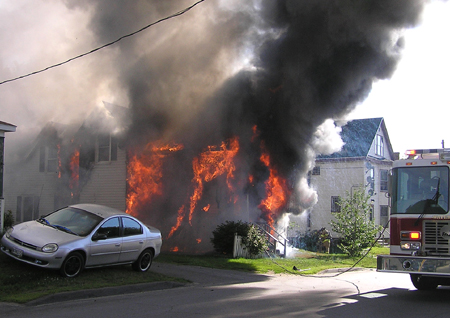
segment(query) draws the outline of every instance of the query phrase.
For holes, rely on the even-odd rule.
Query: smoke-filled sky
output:
[[[7,157],[15,153],[16,146],[28,139],[49,121],[68,123],[82,120],[90,110],[106,102],[131,108],[132,124],[129,135],[136,144],[151,139],[178,139],[199,150],[210,144],[217,144],[233,135],[251,138],[251,127],[257,124],[260,135],[278,168],[287,178],[294,171],[303,173],[311,167],[312,154],[338,149],[340,145],[333,134],[334,128],[328,121],[317,134],[316,128],[329,118],[337,120],[344,118],[370,94],[372,83],[382,80],[388,86],[403,53],[408,58],[405,49],[418,50],[403,39],[404,31],[419,24],[425,0],[375,0],[369,1],[341,0],[337,1],[206,0],[187,13],[154,26],[117,44],[54,69],[20,80],[0,85],[0,120],[17,125],[17,132],[8,135],[6,143]],[[3,45],[0,54],[0,81],[29,73],[66,60],[109,42],[193,4],[194,0],[136,1],[82,0],[0,1],[0,40]],[[424,131],[418,107],[397,98],[382,101],[389,106],[376,116],[385,117],[395,151],[404,135],[395,133],[396,129]],[[390,116],[393,109],[415,112],[413,127],[406,127],[402,116]],[[437,110],[431,118],[442,118]],[[440,39],[447,43],[448,33]],[[430,59],[423,58],[420,62],[427,63]],[[375,109],[380,105],[367,104]]]
[[[433,1],[425,7],[420,25],[405,32],[405,50],[396,70],[391,79],[375,83],[371,95],[348,117],[353,119],[360,118],[384,117],[394,150],[403,155],[406,149],[441,148],[441,141],[445,139],[445,147],[450,149],[450,131],[448,127],[448,114],[450,106],[449,84],[450,62],[450,2]]]

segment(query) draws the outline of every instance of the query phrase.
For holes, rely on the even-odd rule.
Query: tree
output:
[[[249,224],[248,232],[246,236],[243,237],[242,241],[247,248],[250,255],[254,257],[261,255],[266,251],[267,251],[268,247],[267,240],[265,236],[261,234],[260,230],[257,226],[253,224]]]
[[[371,245],[377,233],[382,230],[382,227],[369,220],[369,215],[371,211],[371,207],[369,203],[370,196],[367,195],[364,188],[359,188],[351,194],[347,193],[347,197],[339,199],[340,212],[335,213],[335,220],[331,221],[332,230],[341,235],[341,239],[338,247],[348,255],[351,256],[360,256],[363,250]]]

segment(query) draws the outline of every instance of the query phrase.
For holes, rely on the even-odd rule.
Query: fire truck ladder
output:
[[[288,240],[286,237],[281,234],[274,228],[270,225],[266,223],[256,223],[260,231],[265,237],[267,241],[268,245],[268,253],[274,256],[286,257]],[[282,247],[277,253],[277,244]]]

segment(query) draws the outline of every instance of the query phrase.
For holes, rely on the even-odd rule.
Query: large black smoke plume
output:
[[[339,119],[367,97],[375,80],[390,78],[401,55],[402,43],[401,31],[417,24],[424,4],[424,0],[339,0],[335,1],[321,0],[207,0],[181,16],[156,25],[144,32],[120,42],[115,50],[121,83],[128,96],[132,120],[128,132],[127,143],[132,147],[143,150],[148,143],[159,140],[173,141],[184,145],[184,150],[171,157],[166,166],[166,195],[139,213],[167,233],[176,221],[177,213],[191,193],[188,187],[192,178],[192,159],[211,145],[216,145],[235,136],[239,138],[240,148],[236,170],[236,182],[242,184],[235,191],[246,203],[256,208],[264,194],[262,188],[268,177],[267,169],[261,165],[261,143],[268,150],[273,165],[290,184],[292,192],[290,213],[299,213],[315,201],[308,195],[305,201],[298,186],[306,174],[317,151],[314,132],[327,118]],[[92,11],[90,26],[101,43],[113,40],[120,36],[191,5],[192,1],[169,0],[125,1],[90,0],[86,1],[66,1],[69,7],[83,7]],[[215,226],[228,218],[241,217],[217,211],[229,210],[229,204],[218,199],[220,190],[205,187],[205,197],[210,191],[215,199],[217,214],[214,218],[207,214],[190,225],[183,221],[193,234],[179,235],[179,241],[202,236],[206,240]],[[251,186],[246,179],[249,174],[255,175],[256,182]],[[258,144],[253,140],[257,134]]]

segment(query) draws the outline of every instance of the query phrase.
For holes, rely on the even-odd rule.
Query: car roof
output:
[[[128,215],[128,214],[122,211],[109,207],[101,205],[95,204],[75,204],[77,205],[73,205],[69,206],[71,207],[87,211],[103,218],[107,218],[111,216],[120,215]]]

